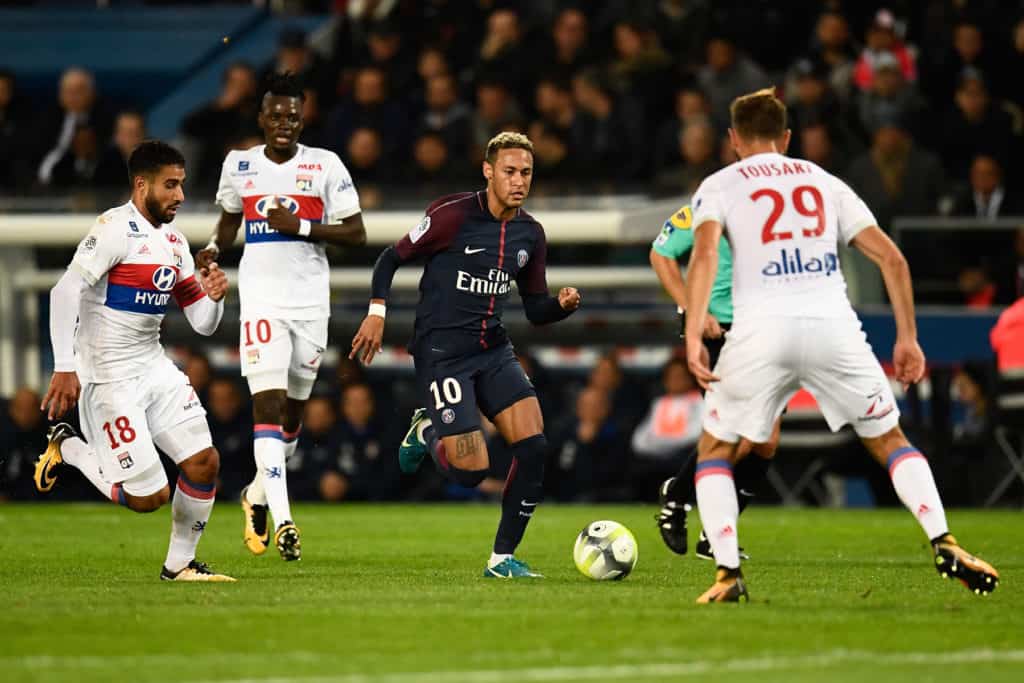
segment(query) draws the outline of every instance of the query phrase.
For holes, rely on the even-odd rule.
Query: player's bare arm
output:
[[[313,241],[320,241],[339,246],[363,246],[366,242],[366,232],[361,212],[344,219],[339,224],[330,224],[310,223],[308,227],[309,232],[306,236]],[[301,219],[290,211],[281,207],[279,202],[278,207],[268,210],[267,215],[269,226],[280,233],[294,235],[303,235],[303,228]]]
[[[651,249],[649,255],[651,265],[663,287],[682,312],[686,310],[686,284],[678,265],[676,261]],[[707,312],[703,332],[703,338],[716,339],[722,336],[723,332],[719,322],[715,316]]]
[[[920,381],[925,371],[925,357],[918,343],[911,277],[908,263],[902,253],[892,240],[878,226],[871,226],[858,233],[850,243],[878,266],[881,272],[892,307],[897,330],[897,337],[893,353],[894,368],[897,380],[905,386]]]
[[[243,214],[222,211],[216,227],[214,236],[209,244],[195,255],[196,268],[202,273],[218,258],[220,253],[233,245],[242,222]]]
[[[718,247],[722,232],[722,225],[714,221],[707,221],[695,231],[695,240],[688,269],[689,281],[686,310],[691,311],[686,321],[685,338],[687,358],[690,369],[702,387],[707,389],[711,383],[718,380],[707,366],[704,359],[702,337],[707,318],[711,291],[718,265]]]
[[[381,350],[385,318],[379,313],[370,313],[365,317],[352,341],[352,348],[348,358],[353,359],[357,358],[367,365],[371,364],[375,354]],[[383,308],[385,304],[384,299],[371,299],[371,308],[375,305]]]

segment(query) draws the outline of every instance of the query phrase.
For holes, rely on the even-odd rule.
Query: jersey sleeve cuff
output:
[[[236,204],[227,199],[219,196],[215,201],[215,203],[228,213],[234,214],[243,213],[243,205],[240,201]]]
[[[854,228],[848,232],[845,242],[846,246],[850,245],[857,235],[864,230],[876,224],[876,221],[869,219],[865,219],[855,224]]]
[[[357,204],[351,207],[333,212],[329,215],[329,223],[334,224],[362,212],[361,211],[361,207]]]
[[[664,245],[658,245],[656,242],[652,243],[652,248],[654,252],[664,257],[669,258],[676,259],[680,256],[674,253]]]

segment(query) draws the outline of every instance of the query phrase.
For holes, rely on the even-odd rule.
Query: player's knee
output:
[[[898,424],[888,431],[877,437],[861,437],[862,442],[874,459],[883,465],[886,465],[889,455],[899,449],[911,446]]]
[[[544,467],[548,449],[548,443],[545,435],[541,433],[519,441],[510,446],[517,461],[517,466],[524,474],[532,478],[543,479]]]
[[[135,512],[144,513],[152,512],[158,509],[168,502],[170,495],[170,487],[165,485],[162,489],[153,494],[145,496],[134,496],[130,494],[125,494],[125,502],[127,507]]]
[[[210,483],[215,481],[219,471],[219,454],[215,447],[210,446],[180,463],[180,468],[189,480],[199,483]]]

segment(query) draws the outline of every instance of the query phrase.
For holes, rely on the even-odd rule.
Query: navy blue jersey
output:
[[[534,294],[548,295],[546,276],[546,242],[542,225],[521,209],[510,220],[498,220],[489,212],[484,191],[443,196],[428,207],[423,221],[395,245],[395,251],[403,263],[419,259],[427,259],[419,285],[420,299],[417,308],[414,336],[409,346],[409,352],[444,358],[484,351],[508,341],[501,318],[514,281],[522,297]]]

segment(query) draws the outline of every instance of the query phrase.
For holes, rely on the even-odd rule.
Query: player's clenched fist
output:
[[[228,290],[228,281],[224,271],[221,270],[216,262],[212,262],[207,269],[200,271],[200,281],[207,296],[214,302],[219,302],[225,297]]]
[[[352,349],[349,355],[350,359],[357,358],[367,365],[371,363],[375,354],[381,351],[384,323],[384,318],[376,315],[368,315],[363,321],[352,342]]]
[[[216,259],[218,255],[218,251],[210,248],[205,248],[195,254],[195,264],[200,273],[204,273]]]
[[[923,377],[925,370],[925,357],[922,350],[916,340],[909,341],[897,339],[893,352],[893,362],[896,379],[903,385],[905,390],[909,384],[915,384]]]
[[[267,209],[267,218],[269,227],[280,233],[287,234],[298,234],[300,226],[300,218],[287,209],[282,207],[278,201],[277,206]]]
[[[581,297],[577,289],[572,287],[564,287],[559,291],[558,298],[559,303],[562,309],[568,311],[572,311],[577,309],[581,302]]]

